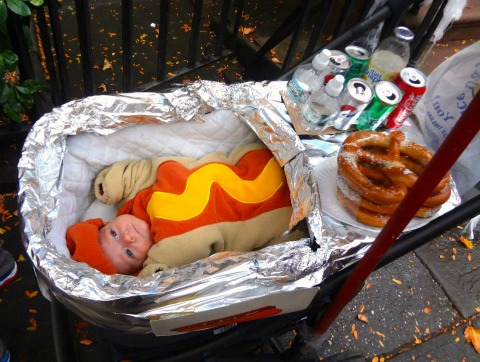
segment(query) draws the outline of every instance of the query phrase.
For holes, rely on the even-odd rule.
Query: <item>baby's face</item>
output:
[[[131,274],[141,269],[145,260],[146,260],[148,251],[153,244],[153,239],[151,235],[149,225],[144,221],[132,215],[125,214],[117,217],[102,227],[99,231],[100,235],[99,239],[99,243],[104,254],[116,268],[119,273],[124,274]]]

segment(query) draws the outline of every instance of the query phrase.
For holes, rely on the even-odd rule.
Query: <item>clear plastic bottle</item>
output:
[[[378,47],[373,53],[367,67],[365,74],[365,79],[369,81],[374,86],[381,81],[388,81],[393,82],[396,78],[401,70],[406,67],[410,58],[410,43],[413,39],[414,35],[412,31],[406,27],[400,26],[395,28],[393,34],[382,41]]]
[[[310,130],[314,130],[317,127],[327,126],[335,120],[340,110],[340,105],[338,97],[342,90],[345,79],[343,75],[336,75],[333,79],[329,81],[325,87],[313,92],[307,102],[302,108],[302,112],[305,120],[313,127],[309,127]]]
[[[305,103],[313,91],[319,89],[323,84],[324,73],[327,71],[331,53],[329,49],[325,49],[313,58],[312,62],[299,67],[294,73],[291,80],[287,83],[287,89],[289,94],[296,102]]]

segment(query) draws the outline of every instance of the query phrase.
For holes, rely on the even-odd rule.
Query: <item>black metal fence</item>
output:
[[[379,1],[367,0],[346,0],[342,1],[324,0],[260,1],[238,0],[167,0],[136,2],[125,0],[106,2],[102,0],[45,0],[44,6],[33,8],[32,21],[37,47],[33,53],[25,41],[21,30],[22,20],[11,15],[9,28],[21,61],[20,70],[23,77],[40,79],[48,84],[48,91],[37,103],[37,115],[72,99],[95,94],[149,90],[156,91],[176,83],[191,79],[192,75],[221,61],[240,62],[243,71],[235,80],[259,80],[288,79],[295,66],[301,62],[309,61],[321,48],[341,49],[361,34],[384,22],[381,38],[391,33],[393,27],[401,23],[406,13],[415,13],[419,7],[420,0],[387,0],[370,15],[369,10]],[[447,0],[434,0],[420,24],[414,29],[416,36],[411,45],[411,65],[415,65],[442,15]],[[263,29],[261,34],[252,40],[245,29],[251,29],[248,14],[254,14]],[[178,50],[172,56],[172,50],[181,42],[186,50]],[[276,49],[275,62],[270,53]]]

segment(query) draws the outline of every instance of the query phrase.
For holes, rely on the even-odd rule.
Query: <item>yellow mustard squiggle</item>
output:
[[[267,164],[260,174],[256,179],[250,181],[242,179],[231,169],[225,165],[215,163],[206,165],[198,169],[188,177],[185,189],[183,193],[178,195],[164,192],[154,192],[147,206],[147,211],[151,218],[158,218],[175,221],[182,221],[190,219],[201,214],[207,205],[210,198],[211,187],[213,183],[217,183],[232,197],[242,203],[257,203],[262,202],[268,199],[282,186],[284,173],[279,165],[273,157]]]

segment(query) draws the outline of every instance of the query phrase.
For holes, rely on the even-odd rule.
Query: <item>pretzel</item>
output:
[[[360,194],[366,199],[378,204],[397,204],[401,202],[431,159],[432,155],[427,149],[413,142],[406,141],[403,132],[393,130],[391,134],[373,131],[357,131],[348,136],[343,143],[338,155],[338,174],[348,183],[351,188]],[[436,187],[423,206],[435,207],[444,203],[449,199],[451,191],[450,186],[450,176],[448,173]],[[376,174],[376,178],[371,176]],[[380,178],[383,173],[384,178]]]
[[[383,227],[421,174],[433,156],[427,149],[417,144],[406,140],[403,132],[393,130],[390,134],[376,131],[357,131],[348,136],[342,145],[337,158],[339,181],[337,189],[337,197],[343,207],[359,221],[372,226]],[[417,213],[417,217],[429,217],[434,215],[449,198],[451,193],[450,182],[450,177],[448,173],[435,188]]]

